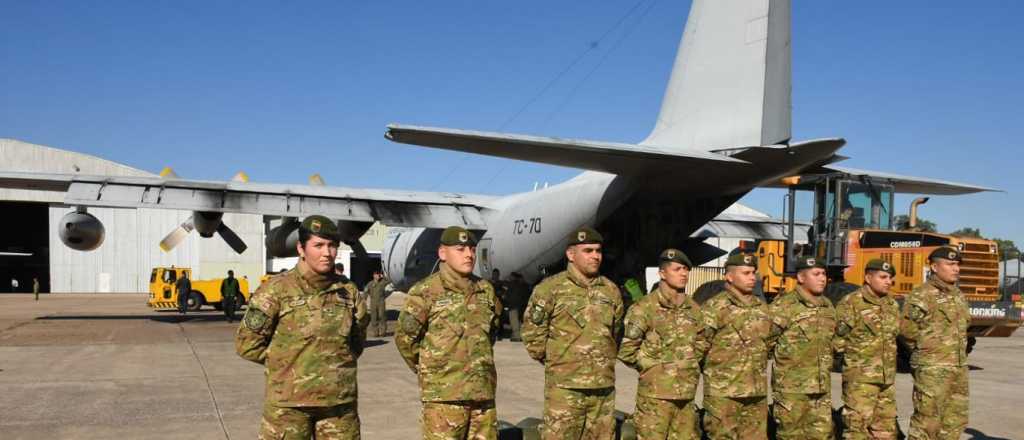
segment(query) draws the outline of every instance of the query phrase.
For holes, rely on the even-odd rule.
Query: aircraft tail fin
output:
[[[791,138],[791,93],[790,0],[694,0],[691,8],[656,124],[649,136],[640,144],[675,150],[713,150],[785,143]]]

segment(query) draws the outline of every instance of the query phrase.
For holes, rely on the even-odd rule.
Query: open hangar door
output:
[[[0,201],[0,210],[4,215],[3,226],[0,230],[0,292],[16,292],[28,293],[32,292],[33,277],[39,280],[41,292],[50,292],[50,283],[48,217],[48,203],[39,203]],[[17,280],[18,288],[12,288],[12,279]]]

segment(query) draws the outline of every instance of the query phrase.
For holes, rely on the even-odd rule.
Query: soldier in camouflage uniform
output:
[[[889,293],[895,274],[895,269],[890,262],[874,258],[865,265],[865,283],[862,288],[842,298],[837,305],[837,325],[835,341],[836,350],[844,352],[843,383],[843,420],[845,427],[843,438],[847,440],[895,440],[897,436],[897,411],[895,399],[895,379],[897,364],[897,351],[896,338],[899,331],[899,306]]]
[[[583,227],[568,235],[566,254],[568,262],[567,270],[546,279],[536,286],[527,306],[527,316],[522,331],[522,337],[529,356],[545,365],[545,398],[543,440],[577,439],[608,440],[614,438],[615,366],[622,326],[623,304],[620,291],[612,281],[600,275],[603,237],[590,227]]]
[[[747,254],[736,254],[729,257],[726,263],[726,288],[701,306],[705,329],[710,346],[703,365],[704,383],[705,432],[711,440],[726,439],[767,439],[767,389],[766,370],[771,341],[770,337],[771,321],[766,303],[752,293],[757,279],[755,257]]]
[[[360,439],[360,425],[357,407],[357,358],[362,352],[368,320],[365,303],[360,300],[354,284],[339,280],[334,273],[333,266],[339,243],[335,224],[326,217],[316,215],[306,218],[300,226],[298,250],[300,260],[294,269],[267,280],[251,297],[248,310],[236,335],[236,350],[241,357],[266,366],[266,393],[259,439]]]
[[[700,431],[694,398],[700,375],[699,364],[708,347],[699,306],[685,292],[688,276],[692,264],[684,253],[676,249],[667,249],[660,254],[659,275],[661,280],[655,290],[630,307],[625,319],[625,331],[618,357],[624,363],[640,372],[636,401],[636,412],[633,418],[639,440],[700,440]]]
[[[909,437],[916,440],[929,439],[958,439],[968,423],[968,373],[966,360],[967,330],[971,318],[967,302],[956,285],[959,279],[961,254],[956,248],[940,247],[929,255],[931,275],[923,285],[917,287],[906,297],[903,305],[901,334],[911,347],[911,364],[913,368],[914,386],[913,396],[914,413],[911,419]]]
[[[823,296],[827,282],[825,266],[816,258],[799,258],[796,264],[797,287],[775,299],[769,308],[772,319],[772,329],[774,365],[772,371],[773,415],[778,427],[776,438],[780,440],[827,440],[833,438],[831,390],[831,370],[833,362],[833,338],[836,327],[835,310],[830,300]]]
[[[440,270],[411,287],[400,315],[395,337],[396,346],[407,364],[418,377],[423,408],[421,430],[424,439],[492,440],[497,438],[497,415],[494,401],[497,376],[493,356],[493,345],[497,336],[501,305],[490,283],[473,275],[477,239],[469,230],[452,226],[443,231],[439,248]]]

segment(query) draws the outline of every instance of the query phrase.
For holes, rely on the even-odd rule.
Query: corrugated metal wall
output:
[[[98,249],[87,252],[72,250],[61,243],[57,234],[57,226],[62,216],[74,209],[70,207],[51,206],[49,218],[51,291],[56,292],[144,292],[148,290],[149,274],[153,267],[164,266],[193,267],[193,276],[199,279],[224,278],[228,269],[234,270],[237,277],[248,277],[252,289],[258,286],[259,278],[264,272],[264,252],[262,216],[252,215],[225,215],[225,221],[250,246],[243,255],[238,255],[217,236],[205,240],[194,232],[181,244],[170,252],[163,252],[159,247],[159,240],[189,217],[192,212],[171,210],[94,208],[87,210],[103,223],[106,230],[106,239]]]

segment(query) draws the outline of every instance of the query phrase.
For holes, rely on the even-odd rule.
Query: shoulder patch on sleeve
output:
[[[400,324],[405,332],[410,334],[414,334],[418,332],[421,324],[419,322],[416,318],[410,314],[406,313],[401,315],[402,318]]]
[[[908,304],[907,317],[914,321],[918,321],[924,318],[927,314],[925,310],[919,306],[915,304]]]
[[[644,335],[643,331],[637,323],[628,322],[626,326],[625,334],[626,338],[637,340],[641,339]]]
[[[848,335],[852,329],[845,321],[839,323],[837,327],[836,332],[837,335],[842,337]]]
[[[534,304],[530,311],[530,319],[533,324],[537,325],[541,325],[545,322],[546,318],[546,313],[543,301],[541,301]]]
[[[258,308],[254,307],[248,309],[243,319],[244,325],[251,330],[258,333],[262,333],[266,330],[270,323],[270,320],[266,313]]]

